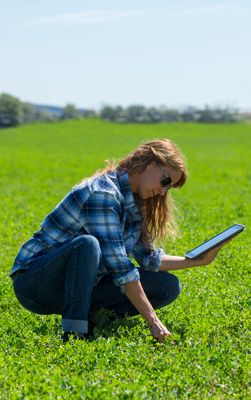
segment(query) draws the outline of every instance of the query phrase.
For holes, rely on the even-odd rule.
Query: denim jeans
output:
[[[62,327],[64,331],[72,331],[82,333],[88,332],[88,316],[101,308],[107,308],[114,311],[120,318],[127,314],[131,316],[138,314],[138,312],[119,287],[114,285],[110,275],[105,276],[95,285],[97,275],[102,256],[98,240],[94,237],[89,235],[82,235],[74,239],[44,255],[37,258],[24,273],[14,275],[14,290],[17,298],[24,307],[33,312],[40,314],[62,314]],[[146,294],[154,309],[162,307],[174,301],[180,292],[181,286],[177,277],[167,272],[151,272],[140,269],[140,280]]]

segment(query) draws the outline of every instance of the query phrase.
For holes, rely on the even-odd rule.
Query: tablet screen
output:
[[[235,224],[226,230],[220,233],[214,237],[197,247],[185,254],[186,257],[194,258],[204,253],[210,249],[225,241],[229,238],[235,235],[240,232],[244,229],[244,226],[242,225]]]

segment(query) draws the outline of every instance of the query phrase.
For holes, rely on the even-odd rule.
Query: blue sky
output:
[[[243,0],[203,0],[199,1],[161,0],[87,1],[45,0],[38,2],[31,0],[0,0],[0,92],[7,92],[27,101],[46,104],[65,105],[68,101],[80,107],[99,108],[104,104],[120,105],[137,104],[177,107],[188,105],[201,106],[208,104],[212,106],[232,106],[251,110],[251,2]]]

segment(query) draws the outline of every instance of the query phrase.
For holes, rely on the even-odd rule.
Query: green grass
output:
[[[242,124],[232,125],[167,124],[153,125],[122,125],[107,123],[97,120],[86,120],[26,126],[0,131],[0,202],[0,257],[1,261],[0,306],[1,315],[0,334],[1,338],[0,359],[0,399],[115,399],[251,399],[250,382],[250,254],[251,144],[251,126]],[[72,187],[76,183],[102,166],[105,159],[122,157],[145,139],[166,137],[174,140],[187,156],[190,178],[184,188],[173,193],[181,212],[179,219],[182,235],[176,242],[166,241],[166,251],[171,254],[181,255],[195,245],[235,222],[244,223],[248,228],[227,246],[210,266],[176,272],[184,287],[180,296],[173,304],[158,311],[159,317],[174,334],[163,345],[153,341],[145,324],[141,317],[119,320],[97,331],[97,339],[91,343],[81,342],[63,345],[61,341],[60,316],[44,316],[33,314],[23,308],[16,300],[8,274],[19,247],[38,229],[41,221]]]

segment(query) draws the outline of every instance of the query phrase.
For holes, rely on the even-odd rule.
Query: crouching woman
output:
[[[91,334],[90,315],[102,307],[112,310],[119,316],[141,314],[146,321],[153,337],[161,342],[171,334],[158,318],[154,310],[172,303],[180,293],[181,286],[177,277],[167,271],[208,264],[213,260],[219,249],[215,249],[198,261],[189,260],[183,257],[167,255],[163,250],[154,246],[154,239],[162,239],[175,231],[170,198],[170,190],[183,186],[186,181],[187,173],[183,155],[173,142],[166,139],[149,141],[141,145],[115,166],[111,165],[75,186],[43,221],[39,229],[21,248],[16,258],[10,274],[13,280],[16,297],[23,306],[32,312],[40,314],[60,314],[62,318],[63,340],[67,341],[71,334],[77,339],[85,339]],[[138,262],[139,268],[131,261],[132,256]]]

